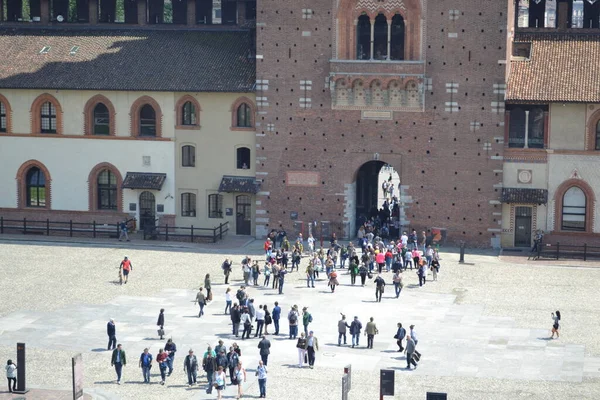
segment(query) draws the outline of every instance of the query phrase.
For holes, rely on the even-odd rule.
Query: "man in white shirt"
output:
[[[414,342],[415,343],[415,347],[416,349],[416,345],[418,344],[418,339],[414,330],[414,325],[410,325],[410,336]],[[414,351],[414,352],[420,360],[421,354],[415,349]]]
[[[406,232],[403,232],[402,237],[401,235],[401,240],[403,247],[406,247],[408,242],[408,237]]]
[[[265,320],[265,312],[262,305],[260,305],[258,310],[255,311],[255,317],[257,325],[255,335],[256,338],[260,335],[262,335],[262,331],[264,326]]]

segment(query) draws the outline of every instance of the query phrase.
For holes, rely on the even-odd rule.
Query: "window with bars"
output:
[[[181,193],[181,215],[185,217],[196,217],[196,194],[192,193]]]
[[[195,147],[191,145],[186,145],[182,146],[182,167],[195,167]]]
[[[210,194],[208,197],[208,218],[223,218],[222,206],[223,208],[223,196],[219,194]]]
[[[116,175],[109,170],[104,170],[98,175],[97,182],[98,206],[98,210],[117,210],[117,199],[118,191]]]
[[[93,135],[110,135],[109,121],[110,123],[110,117],[108,108],[103,103],[99,103],[94,107],[93,116]]]
[[[188,101],[187,100],[182,107],[182,119],[181,124],[184,125],[196,125],[196,108],[192,102]]]
[[[37,167],[33,167],[29,169],[26,175],[26,185],[27,207],[46,207],[46,178],[43,172]]]
[[[587,200],[585,194],[581,188],[574,186],[567,190],[563,196],[562,215],[562,230],[569,231],[586,231],[586,214]]]
[[[41,133],[57,133],[57,120],[56,109],[54,105],[50,102],[46,102],[42,104],[40,111],[41,117]]]
[[[248,128],[252,127],[251,109],[249,105],[246,103],[242,103],[237,109],[237,127],[243,127]]]
[[[0,102],[0,132],[7,132],[7,112],[5,104],[2,102]]]

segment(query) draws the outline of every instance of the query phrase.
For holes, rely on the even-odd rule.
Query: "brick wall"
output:
[[[468,0],[424,1],[424,28],[423,43],[426,77],[431,79],[431,87],[426,88],[424,112],[394,112],[392,121],[361,120],[361,111],[332,110],[328,79],[333,54],[336,10],[335,1],[309,0],[302,2],[265,0],[258,3],[257,32],[257,80],[269,80],[267,90],[257,91],[257,97],[267,98],[258,108],[257,127],[257,176],[264,179],[257,208],[268,211],[257,224],[257,236],[281,225],[291,231],[290,211],[298,212],[298,220],[349,223],[345,216],[354,199],[348,198],[348,186],[355,182],[357,169],[379,152],[379,159],[392,165],[400,173],[404,195],[412,201],[405,208],[405,218],[417,229],[436,227],[446,228],[449,242],[467,240],[470,245],[489,246],[492,234],[500,232],[499,217],[492,214],[501,211],[499,200],[502,164],[503,112],[492,109],[492,102],[503,102],[503,93],[494,93],[494,85],[504,84],[505,61],[506,29],[506,2],[487,0],[475,7]],[[287,186],[287,171],[319,172],[321,181],[305,186]],[[301,108],[299,98],[311,97],[311,109]],[[310,91],[301,90],[300,80],[313,82]],[[447,102],[455,102],[459,110],[447,111]],[[458,19],[450,19],[449,10],[459,10]],[[448,93],[447,86],[454,83],[455,93]],[[303,8],[312,10],[311,18],[307,18]]]

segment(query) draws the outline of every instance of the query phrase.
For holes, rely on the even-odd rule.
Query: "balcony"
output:
[[[419,112],[424,111],[425,61],[354,60],[330,60],[330,86],[332,102],[332,109],[341,110],[382,111]]]

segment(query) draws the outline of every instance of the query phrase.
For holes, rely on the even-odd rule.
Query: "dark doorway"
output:
[[[378,182],[379,174],[385,164],[381,161],[369,161],[361,166],[357,173],[356,188],[356,215],[357,227],[363,224],[373,213],[377,214],[378,204],[378,192],[379,186]]]
[[[532,207],[515,207],[515,236],[514,247],[531,247],[532,225]]]
[[[238,195],[236,198],[236,235],[251,235],[251,201],[250,196],[244,195]]]
[[[155,202],[155,196],[151,192],[145,191],[140,194],[139,202],[140,204],[139,208],[140,210],[140,229],[146,231],[150,231],[154,230],[155,226],[156,211]]]

